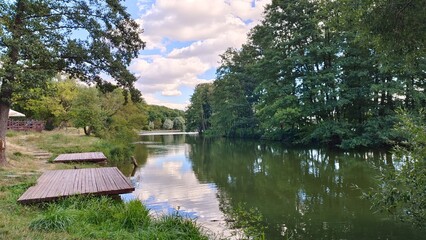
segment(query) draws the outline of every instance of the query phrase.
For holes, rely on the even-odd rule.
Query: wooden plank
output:
[[[112,191],[115,187],[114,185],[113,187],[111,180],[110,182],[109,174],[106,172],[108,172],[108,169],[104,169],[104,170],[106,173],[106,174],[103,174],[101,175],[105,183],[107,188],[106,187],[106,191]]]
[[[66,185],[67,183],[63,181],[63,178],[67,175],[69,175],[63,170],[57,170],[59,171],[54,171],[55,174],[53,178],[52,176],[52,180],[49,185],[51,185],[51,186],[44,197],[49,199],[54,197],[57,196],[61,196],[62,191],[63,193],[63,188],[66,188]],[[63,182],[62,183],[64,184],[57,184],[59,183]]]
[[[99,169],[95,169],[96,173],[96,177],[97,183],[99,186],[98,192],[105,192],[107,191],[107,187],[105,182]]]
[[[75,153],[65,154],[61,154],[54,159],[53,162],[59,162],[63,163],[70,162],[102,162],[107,160],[106,156],[101,152],[85,152],[83,153]]]
[[[45,181],[42,182],[36,185],[36,187],[40,193],[40,197],[44,198],[48,198],[50,192],[55,186],[55,181],[61,172],[61,170],[57,170],[59,171],[51,171],[47,172],[47,176],[45,177]],[[46,186],[44,187],[39,187],[41,186]],[[37,195],[37,193],[35,197],[36,199]]]
[[[36,185],[29,188],[18,200],[18,202],[23,203],[42,202],[56,199],[63,197],[80,194],[94,194],[105,195],[127,193],[134,191],[134,188],[122,173],[115,167],[109,168],[97,168],[79,169],[61,170],[47,171],[38,179]]]
[[[112,172],[111,174],[116,177],[115,178],[114,180],[117,185],[118,188],[125,188],[130,185],[132,185],[130,181],[122,174],[117,173],[117,171],[120,171],[116,168],[112,168],[111,170]]]

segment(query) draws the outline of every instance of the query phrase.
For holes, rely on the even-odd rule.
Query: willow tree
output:
[[[131,93],[134,100],[140,99],[140,93],[132,86],[136,79],[127,69],[132,59],[137,57],[139,52],[146,45],[140,38],[141,30],[136,22],[132,19],[120,0],[75,0],[71,1],[53,0],[6,0],[0,2],[0,165],[5,165],[7,162],[5,154],[6,147],[5,138],[9,110],[14,96],[25,94],[30,88],[43,88],[48,80],[59,72],[65,73],[84,82],[97,84],[102,90],[109,90],[120,87]]]

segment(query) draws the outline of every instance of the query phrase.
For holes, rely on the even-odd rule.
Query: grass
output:
[[[37,218],[30,223],[30,229],[35,230],[49,232],[65,232],[79,239],[91,238],[92,239],[123,239],[127,238],[134,239],[207,239],[207,237],[203,236],[198,226],[193,222],[176,215],[165,217],[155,220],[151,219],[149,212],[137,199],[126,203],[105,197],[75,197],[45,206]]]
[[[114,199],[108,197],[82,196],[71,197],[52,203],[36,205],[22,205],[17,203],[17,199],[28,187],[32,186],[44,170],[71,168],[76,165],[62,164],[53,164],[37,159],[30,154],[35,151],[47,151],[55,155],[73,150],[84,151],[100,151],[96,148],[103,141],[93,137],[87,137],[74,132],[54,131],[53,132],[33,133],[9,132],[7,136],[7,155],[10,162],[9,166],[0,168],[0,239],[128,239],[209,239],[194,221],[186,219],[176,214],[155,219],[150,216],[149,211],[141,202],[136,200],[124,203],[120,200]],[[81,165],[77,167],[96,166],[89,164]]]

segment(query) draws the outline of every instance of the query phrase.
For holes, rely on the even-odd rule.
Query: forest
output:
[[[199,84],[196,88],[186,113],[188,130],[196,130],[203,134],[231,137],[279,140],[293,145],[314,145],[338,147],[344,149],[364,147],[385,147],[403,140],[403,136],[393,129],[398,120],[397,112],[401,109],[419,117],[419,111],[426,105],[425,82],[426,73],[425,44],[426,37],[425,18],[426,6],[422,0],[404,1],[367,0],[317,1],[304,0],[298,1],[280,0],[270,3],[264,11],[264,20],[250,31],[247,42],[239,49],[229,49],[221,55],[221,60],[214,83]]]
[[[74,79],[58,75],[47,82],[47,87],[43,89],[38,88],[32,89],[24,95],[15,95],[13,108],[26,114],[27,117],[46,121],[46,129],[51,130],[55,128],[77,127],[82,129],[87,136],[93,134],[105,138],[113,138],[117,132],[126,132],[133,133],[137,130],[156,130],[160,129],[171,130],[185,130],[184,112],[180,110],[172,109],[163,106],[149,105],[141,98],[137,101],[130,99],[120,87],[110,92],[103,91],[98,88],[85,85],[80,83]]]

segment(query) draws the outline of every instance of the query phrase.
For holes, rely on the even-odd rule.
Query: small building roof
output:
[[[15,111],[11,109],[9,111],[9,117],[25,117],[25,114]]]

